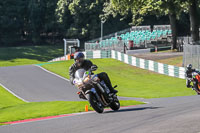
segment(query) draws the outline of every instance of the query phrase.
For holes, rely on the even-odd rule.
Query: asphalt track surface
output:
[[[47,101],[75,101],[79,100],[76,93],[77,91],[78,90],[67,81],[47,72],[36,66],[32,65],[26,65],[28,66],[0,67],[0,83],[10,90],[15,94],[20,97],[26,101],[32,102]]]
[[[0,126],[0,133],[106,133],[173,133],[200,133],[200,96],[188,96],[184,97],[165,98],[153,99],[139,99],[143,101],[148,102],[148,104],[122,108],[117,112],[106,110],[103,114],[99,114],[95,112],[76,114],[72,116],[68,116],[60,118],[37,121],[3,126]],[[70,85],[64,80],[46,72],[41,69],[34,66],[22,66],[18,67],[0,68],[0,82],[16,94],[26,100],[31,101],[48,101],[60,99],[69,100],[76,100],[77,95],[72,95],[77,91]],[[51,94],[49,93],[54,92],[54,88],[58,88],[56,90],[57,94],[61,94],[62,98],[60,98],[56,95]],[[70,93],[66,93],[66,97],[62,94],[67,87]],[[17,80],[11,84],[7,79]],[[32,94],[32,89],[39,88],[36,92]],[[16,77],[17,79],[8,76],[18,75]],[[41,91],[47,93],[44,95],[42,95]],[[34,96],[39,92],[38,97]],[[32,74],[32,76],[27,76],[28,74]],[[27,82],[22,81],[23,78]],[[51,92],[47,92],[48,88]],[[45,85],[49,83],[52,85]],[[20,89],[17,87],[23,87]],[[30,83],[34,81],[34,83]]]

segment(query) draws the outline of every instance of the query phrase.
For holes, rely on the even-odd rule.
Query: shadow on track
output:
[[[139,108],[131,108],[121,109],[117,111],[114,111],[112,110],[104,112],[105,113],[111,113],[124,112],[135,111],[139,111],[149,109],[158,109],[163,107],[141,107]]]

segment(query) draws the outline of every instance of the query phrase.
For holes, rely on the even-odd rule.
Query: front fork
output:
[[[86,93],[85,93],[88,100],[88,97],[87,97],[89,94],[90,93],[94,94],[97,99],[97,103],[98,102],[105,107],[106,106],[108,105],[103,101],[102,102],[102,98],[97,94],[99,93],[97,93],[95,88],[91,88],[93,89],[86,91]]]
[[[109,96],[110,92],[109,88],[108,88],[104,82],[102,83],[97,83],[97,86],[100,90],[104,98],[101,98],[106,100],[104,100],[106,104],[109,104],[112,100],[113,99]],[[103,89],[102,85],[103,83],[104,87]]]

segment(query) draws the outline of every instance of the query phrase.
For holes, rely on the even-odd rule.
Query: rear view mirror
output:
[[[94,66],[91,66],[91,70],[94,71],[96,71],[98,67],[96,65],[92,65]]]

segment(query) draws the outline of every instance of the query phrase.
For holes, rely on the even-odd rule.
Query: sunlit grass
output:
[[[158,60],[157,61],[165,64],[177,66],[182,67],[183,60],[183,56],[179,56],[170,58],[166,59]]]
[[[196,94],[190,89],[186,88],[185,84],[185,80],[160,74],[146,70],[138,68],[132,66],[116,60],[112,59],[92,59],[91,61],[98,66],[98,70],[94,73],[107,72],[111,80],[113,85],[118,85],[118,89],[119,91],[118,95],[121,96],[129,97],[152,98],[169,97],[184,96],[192,95]],[[43,67],[47,69],[64,77],[69,79],[69,66],[73,63],[72,59],[71,61],[66,61],[58,63],[52,64],[43,65]]]
[[[85,105],[88,105],[88,110],[91,111],[93,110],[89,105],[88,101],[55,101],[51,102],[35,102],[23,104],[15,105],[17,106],[12,106],[5,108],[0,108],[0,123],[12,121],[22,120],[48,116],[52,116],[64,114],[68,114],[81,112],[85,112]],[[136,105],[145,103],[141,102],[129,100],[125,101],[126,100],[122,100],[121,102],[120,100],[121,106]]]
[[[83,112],[85,111],[85,105],[88,105],[89,107],[88,109],[89,111],[94,110],[89,106],[89,102],[87,101],[62,101],[42,102],[35,102],[27,103],[19,99],[11,94],[6,90],[2,87],[0,85],[0,125],[5,125],[2,123],[7,122],[20,120],[36,118],[41,117],[52,116],[57,115],[74,113]],[[136,105],[140,104],[144,104],[145,103],[141,102],[130,100],[120,100],[121,106]]]

